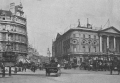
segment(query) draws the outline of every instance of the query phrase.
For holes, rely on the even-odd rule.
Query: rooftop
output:
[[[0,10],[0,16],[11,16],[12,14],[12,12],[7,10]]]

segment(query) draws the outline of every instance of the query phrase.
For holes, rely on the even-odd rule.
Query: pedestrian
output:
[[[118,76],[120,73],[120,61],[119,59],[117,66],[118,72]]]

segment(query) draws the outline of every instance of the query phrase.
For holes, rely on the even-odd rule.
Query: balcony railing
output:
[[[26,25],[26,22],[22,22],[11,19],[0,19],[0,22],[14,22],[24,25]]]
[[[17,31],[8,31],[11,33],[19,34],[23,35],[27,35],[27,32],[23,32]],[[0,31],[1,32],[7,32],[7,30],[3,30],[5,29],[1,30]]]

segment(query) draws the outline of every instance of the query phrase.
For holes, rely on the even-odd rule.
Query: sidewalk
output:
[[[79,68],[75,69],[64,69],[62,68],[61,70],[62,74],[100,74],[109,75],[110,73],[110,71],[95,71],[81,70],[77,69]],[[34,72],[28,69],[27,68],[26,72],[24,71],[22,72],[23,71],[19,72],[16,73],[12,72],[12,75],[32,75],[30,76],[34,75],[38,75],[45,76],[46,74],[45,70],[40,70],[38,69]],[[6,72],[6,76],[8,76],[8,72]],[[0,78],[2,75],[2,73],[0,73]],[[113,72],[116,74],[117,74],[117,72]]]
[[[27,69],[25,73],[25,71],[21,72],[23,71],[19,72],[15,73],[13,71],[11,76],[14,75],[45,75],[45,70],[39,70],[39,69],[35,71],[37,72],[30,71],[32,70]],[[10,77],[9,74],[9,72],[4,72],[6,73],[5,77]],[[0,72],[0,77],[2,77],[2,72]]]
[[[45,74],[45,70],[40,70],[38,69],[34,72],[28,69],[27,69],[25,73],[25,71],[21,72],[17,72],[17,74]]]

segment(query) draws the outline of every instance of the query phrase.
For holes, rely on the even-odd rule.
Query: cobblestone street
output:
[[[44,70],[42,71],[37,70],[35,73],[30,71],[31,70],[27,70],[27,72],[17,72],[19,73],[15,75],[15,74],[10,77],[7,74],[5,78],[0,77],[0,83],[119,83],[120,81],[120,75],[117,75],[117,71],[116,73],[115,71],[113,75],[110,75],[108,71],[89,71],[81,70],[75,69],[77,70],[72,69],[70,70],[66,70],[62,69],[62,75],[59,77],[55,77],[55,76],[53,73],[52,75],[47,77],[45,76],[45,72]]]

